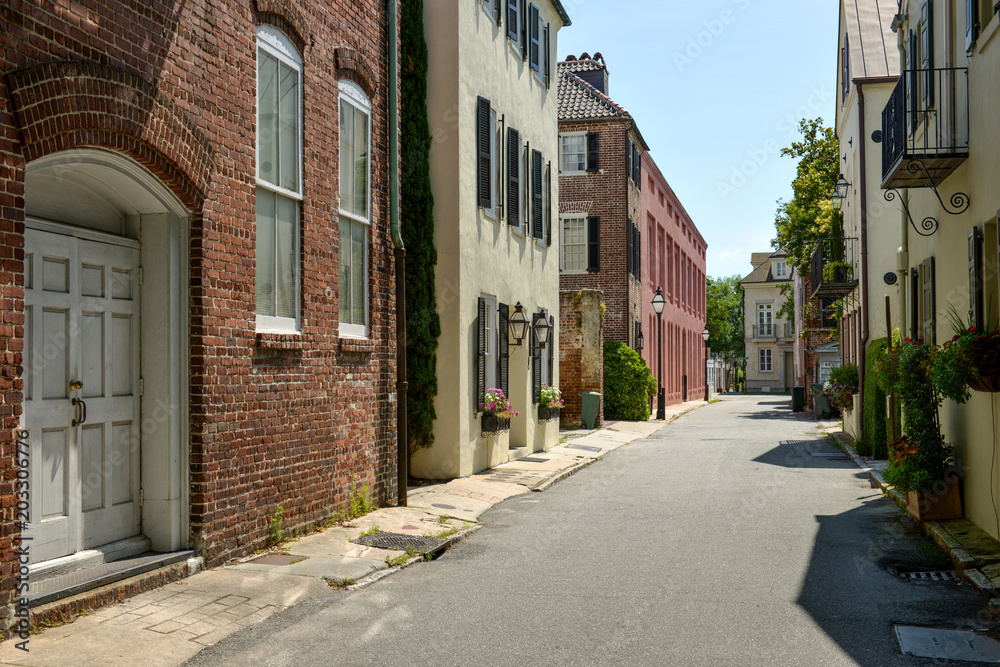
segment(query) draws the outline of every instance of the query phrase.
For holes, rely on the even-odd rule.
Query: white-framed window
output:
[[[368,334],[368,251],[370,232],[370,129],[371,103],[361,88],[352,82],[344,80],[340,82],[339,127],[339,187],[339,307],[340,335],[365,338]]]
[[[486,13],[494,23],[497,23],[498,18],[500,17],[500,13],[506,0],[482,0],[482,7]]]
[[[490,196],[491,205],[484,209],[486,215],[494,220],[499,220],[499,199],[503,190],[500,180],[501,176],[499,167],[500,161],[500,152],[502,148],[502,131],[497,121],[496,109],[490,108],[489,126],[492,130],[491,135],[490,166],[490,181],[492,185]]]
[[[586,144],[587,138],[586,133],[581,133],[577,134],[568,134],[560,136],[560,170],[562,174],[577,174],[586,172]]]
[[[499,0],[503,5],[506,24],[505,31],[511,47],[517,54],[520,58],[522,55],[522,47],[521,42],[522,38],[521,27],[521,13],[527,9],[524,6],[525,0]]]
[[[785,261],[774,261],[772,264],[772,270],[774,279],[784,279],[788,278],[788,270],[787,265]]]
[[[485,351],[486,361],[485,368],[487,389],[499,387],[497,373],[498,366],[497,359],[499,344],[497,322],[498,304],[496,296],[483,294],[482,297],[485,302],[487,315],[483,327],[485,334]]]
[[[299,321],[299,202],[303,199],[302,176],[302,57],[289,39],[273,26],[257,26],[256,193],[255,321],[257,331],[298,331]]]
[[[587,219],[585,215],[560,217],[561,232],[560,239],[561,258],[560,269],[565,272],[586,272],[588,268],[588,240]]]
[[[768,337],[772,335],[773,331],[773,311],[772,304],[757,304],[757,314],[758,336],[763,337]]]
[[[759,350],[759,368],[760,372],[773,372],[772,357],[772,350],[769,348],[763,348]]]

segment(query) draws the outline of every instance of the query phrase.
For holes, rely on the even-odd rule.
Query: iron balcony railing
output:
[[[842,238],[821,238],[813,255],[810,274],[812,292],[809,298],[839,299],[850,293],[858,284],[855,272],[859,258],[856,238]]]
[[[765,339],[790,338],[794,336],[794,329],[789,323],[779,323],[763,324],[757,323],[752,326],[752,339]]]
[[[967,158],[969,147],[968,68],[909,69],[902,73],[882,113],[882,188],[925,187],[937,186]]]

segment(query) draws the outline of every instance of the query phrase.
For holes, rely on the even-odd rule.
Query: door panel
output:
[[[126,240],[103,243],[30,228],[25,232],[25,423],[31,447],[31,521],[27,530],[33,539],[32,562],[46,560],[129,537],[139,532],[139,437],[132,427],[139,422],[138,372],[139,352],[137,244]]]

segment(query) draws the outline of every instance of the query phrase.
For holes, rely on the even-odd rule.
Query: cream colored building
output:
[[[863,382],[866,348],[871,341],[886,336],[886,296],[890,297],[890,303],[899,301],[903,279],[898,275],[895,251],[899,246],[899,224],[898,203],[886,202],[882,188],[882,113],[899,79],[900,60],[891,26],[897,7],[897,0],[841,0],[836,119],[835,128],[840,144],[842,177],[847,184],[845,197],[839,200],[843,217],[843,243],[839,249],[850,270],[832,281],[820,272],[811,282],[812,290],[827,294],[827,299],[842,299],[841,350],[843,362],[857,364]],[[859,409],[850,421],[860,423]],[[828,244],[823,250],[829,253],[833,248]]]
[[[571,22],[559,0],[518,1],[476,0],[472,2],[425,2],[425,34],[428,46],[428,115],[432,132],[431,175],[435,204],[436,292],[442,331],[437,354],[438,393],[435,404],[434,446],[413,453],[410,473],[421,478],[445,479],[468,475],[530,452],[548,449],[558,442],[558,421],[539,421],[538,400],[541,384],[558,386],[558,360],[559,253],[557,215],[558,191],[558,97],[555,76],[558,31]],[[519,416],[511,421],[507,432],[483,435],[484,390],[504,388]],[[546,320],[553,327],[547,346],[537,346],[532,332],[517,346],[506,323],[519,306],[532,325]]]
[[[746,391],[789,392],[794,384],[793,344],[794,338],[794,326],[786,320],[777,316],[791,292],[782,292],[782,285],[791,290],[792,268],[787,264],[784,250],[774,252],[753,253],[750,260],[754,270],[741,281],[744,292],[746,371]]]
[[[896,237],[883,248],[871,248],[891,260],[900,279],[892,309],[894,326],[899,323],[906,336],[942,343],[953,335],[948,315],[952,308],[963,318],[969,316],[992,329],[997,327],[1000,304],[997,225],[1000,214],[1000,125],[996,122],[1000,90],[1000,5],[991,1],[958,3],[924,0],[903,0],[892,23],[904,71],[886,107],[882,128],[882,189],[895,195]],[[964,515],[998,538],[999,511],[992,498],[1000,497],[1000,467],[995,462],[998,427],[995,418],[998,396],[976,391],[965,406],[946,401],[940,411],[942,430],[953,446],[963,478]]]

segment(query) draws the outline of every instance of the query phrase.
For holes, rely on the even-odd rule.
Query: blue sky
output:
[[[610,96],[633,114],[657,164],[708,243],[707,273],[714,277],[750,273],[750,253],[770,250],[778,199],[790,199],[796,161],[777,152],[798,138],[798,119],[822,117],[828,126],[834,124],[839,6],[836,0],[620,0],[562,0],[574,24],[559,32],[559,56],[602,53],[608,65]]]

